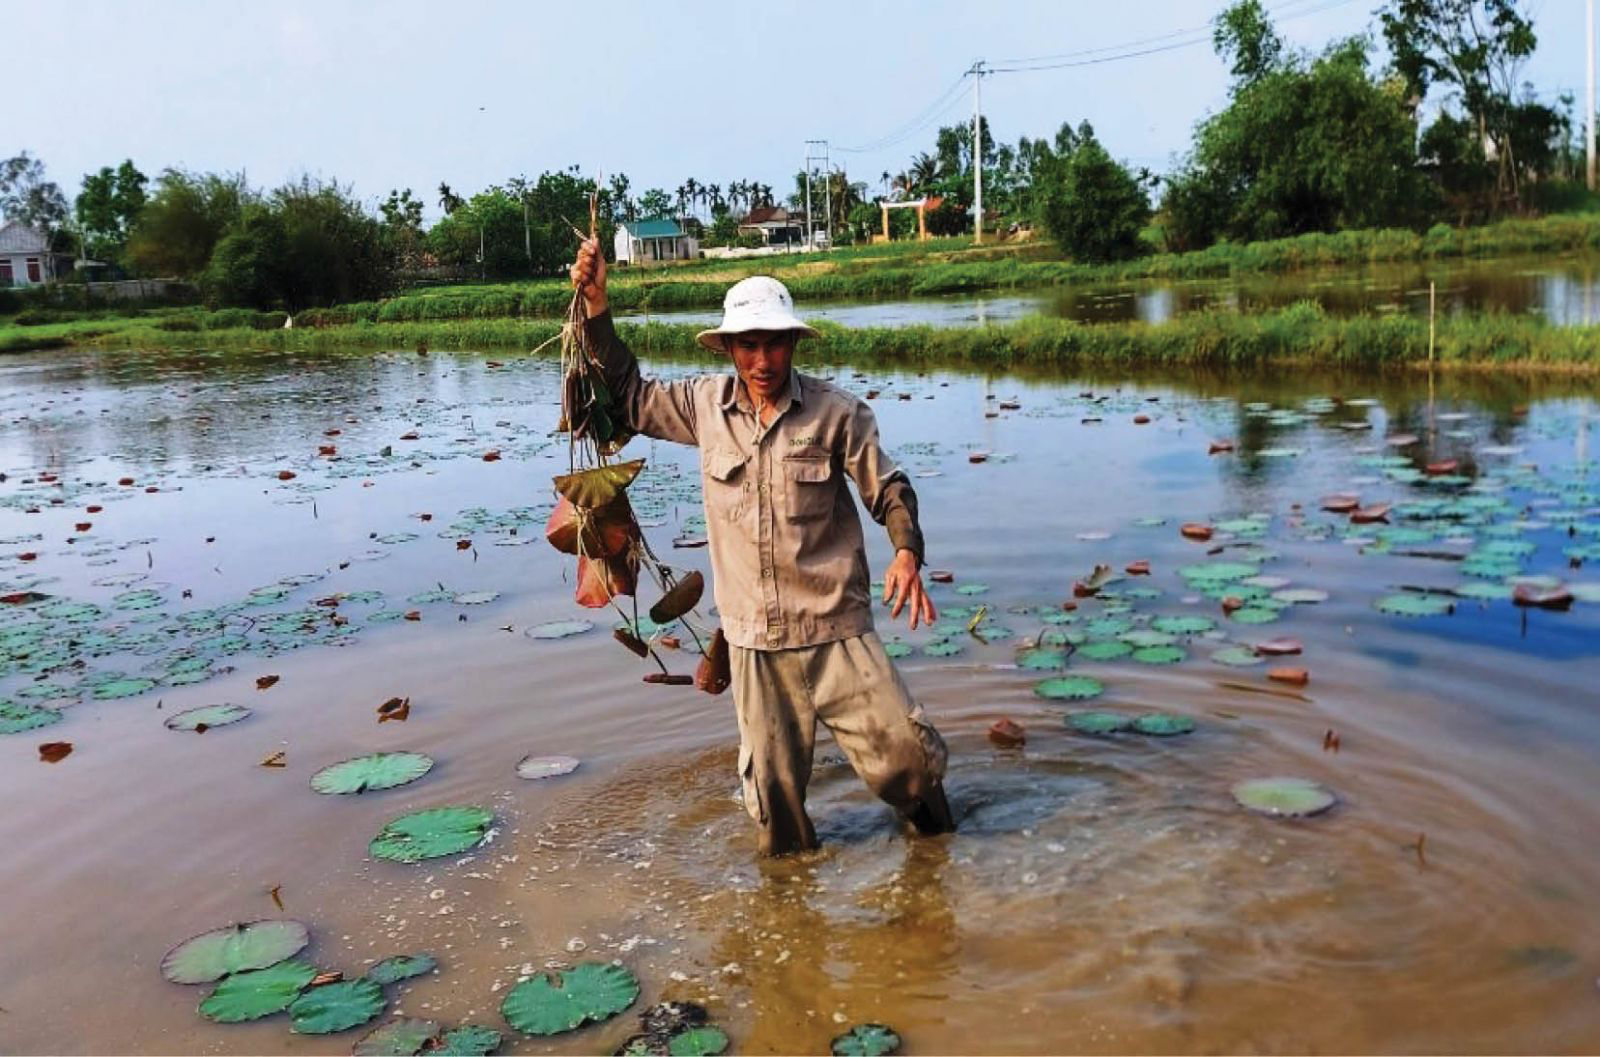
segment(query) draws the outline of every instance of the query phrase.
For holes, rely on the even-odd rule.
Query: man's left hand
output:
[[[884,601],[892,604],[891,619],[898,619],[905,606],[910,604],[909,625],[914,631],[920,622],[931,625],[937,618],[935,607],[924,587],[918,568],[918,559],[910,549],[899,549],[884,576]]]

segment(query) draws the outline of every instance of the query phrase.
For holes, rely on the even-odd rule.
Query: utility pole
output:
[[[814,160],[823,160],[825,175],[828,155],[828,140],[805,140],[806,149],[805,172],[806,246],[808,250],[814,247],[813,232],[814,224],[812,216],[811,191],[811,181]],[[828,199],[826,185],[824,191],[824,204]],[[825,209],[824,230],[828,228]]]
[[[1597,176],[1595,116],[1596,98],[1596,52],[1594,0],[1586,0],[1586,25],[1587,91],[1585,98],[1584,123],[1586,143],[1587,175],[1587,187],[1591,192],[1596,190]]]
[[[812,235],[811,204],[810,197],[811,159],[811,145],[813,141],[807,140],[806,145],[806,150],[804,166],[805,225],[805,237],[806,247],[810,246]]]
[[[974,202],[975,244],[981,244],[982,238],[983,210],[982,195],[981,116],[981,79],[984,74],[984,60],[977,60],[969,72],[974,76],[974,111],[972,145],[974,177]]]

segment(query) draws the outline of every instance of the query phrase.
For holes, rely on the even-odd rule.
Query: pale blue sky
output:
[[[435,188],[442,179],[464,195],[513,175],[579,163],[586,173],[625,171],[635,188],[755,178],[786,191],[809,138],[828,139],[837,147],[874,143],[921,116],[972,63],[1124,45],[1203,25],[1223,6],[1221,0],[989,0],[985,3],[810,0],[806,3],[707,2],[451,3],[281,0],[251,5],[193,0],[142,3],[81,1],[6,5],[7,53],[42,57],[14,69],[49,71],[36,88],[14,79],[0,115],[0,157],[27,148],[73,196],[84,172],[131,157],[149,175],[170,164],[204,170],[245,170],[255,184],[273,185],[302,172],[348,181],[369,201],[409,185],[437,212]],[[1163,170],[1188,145],[1192,124],[1225,101],[1226,73],[1207,43],[1103,64],[985,78],[982,102],[997,138],[1050,135],[1062,120],[1089,119],[1114,155]],[[1584,90],[1583,0],[1533,0],[1540,49],[1525,71],[1544,97]],[[1314,48],[1372,25],[1376,0],[1267,0],[1292,44]],[[832,155],[857,179],[876,180],[931,144],[937,126],[971,118],[969,86],[910,138],[866,153]]]

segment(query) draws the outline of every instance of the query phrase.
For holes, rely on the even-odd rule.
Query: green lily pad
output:
[[[413,752],[394,752],[373,754],[343,761],[318,771],[311,777],[311,786],[315,791],[325,794],[357,794],[367,791],[388,789],[407,784],[420,778],[430,771],[434,762],[429,756]]]
[[[456,806],[431,809],[405,815],[390,822],[369,845],[369,851],[376,858],[408,863],[459,853],[475,847],[483,840],[494,817],[491,810],[473,806]]]
[[[902,1040],[894,1030],[883,1024],[867,1023],[852,1027],[850,1031],[833,1039],[831,1043],[831,1053],[840,1057],[880,1057],[898,1052]]]
[[[1379,612],[1389,615],[1412,617],[1420,617],[1446,615],[1453,612],[1454,604],[1447,596],[1417,593],[1401,593],[1384,597],[1375,602],[1375,607]]]
[[[1181,567],[1177,571],[1180,577],[1196,586],[1207,584],[1222,584],[1244,579],[1259,573],[1258,566],[1237,562],[1218,561],[1193,564]]]
[[[1272,597],[1278,601],[1294,604],[1318,604],[1327,601],[1330,596],[1328,592],[1322,590],[1309,588],[1287,588],[1273,592]]]
[[[1069,675],[1044,680],[1034,685],[1034,693],[1040,697],[1056,700],[1083,700],[1099,696],[1104,690],[1103,684],[1098,680],[1091,677],[1079,675]]]
[[[1315,782],[1306,779],[1289,777],[1247,780],[1235,784],[1232,789],[1233,797],[1244,807],[1266,814],[1283,817],[1305,817],[1318,814],[1331,808],[1337,801],[1335,794]]]
[[[160,966],[163,977],[174,983],[190,984],[207,983],[231,974],[273,966],[295,955],[309,943],[309,932],[304,924],[290,920],[265,920],[239,924],[198,935],[180,944],[165,955]]]
[[[1215,628],[1215,622],[1211,618],[1194,615],[1169,615],[1155,618],[1150,625],[1158,631],[1176,635],[1189,635],[1202,634]]]
[[[513,1028],[530,1035],[553,1035],[573,1030],[587,1023],[605,1021],[626,1009],[637,999],[640,989],[638,981],[628,969],[611,963],[587,962],[559,974],[554,980],[543,973],[520,983],[507,994],[501,1005],[502,1015]]]
[[[364,974],[366,978],[382,985],[390,984],[431,972],[437,967],[437,962],[430,954],[424,954],[392,956],[377,963]]]
[[[31,705],[0,702],[0,735],[20,733],[48,726],[60,721],[64,714],[58,710]]]
[[[1183,661],[1187,656],[1187,652],[1179,646],[1152,646],[1135,650],[1132,655],[1133,660],[1140,663],[1157,665],[1174,664]]]
[[[430,1057],[486,1057],[502,1044],[502,1036],[499,1031],[488,1027],[468,1024],[447,1030],[440,1038],[440,1044],[429,1052]]]
[[[238,972],[223,978],[199,1006],[199,1012],[206,1019],[221,1023],[238,1023],[274,1014],[290,1007],[318,972],[316,967],[300,961],[282,961],[269,967]]]
[[[965,649],[965,645],[961,640],[952,638],[936,640],[925,645],[923,651],[925,655],[935,657],[947,657],[959,654]]]
[[[1136,648],[1162,647],[1175,645],[1176,636],[1167,632],[1145,628],[1140,628],[1128,632],[1120,636],[1120,640]]]
[[[989,585],[979,582],[973,582],[960,585],[956,589],[956,593],[966,596],[974,596],[986,593],[989,589]]]
[[[292,1029],[296,1034],[318,1035],[336,1033],[367,1023],[381,1014],[387,1004],[381,985],[369,979],[360,978],[335,982],[311,989],[303,994],[290,1005],[288,1010],[292,1018]]]
[[[195,708],[174,714],[165,721],[164,725],[167,729],[175,731],[193,731],[202,732],[212,728],[230,725],[251,716],[251,708],[234,704],[221,704]]]
[[[452,599],[455,604],[462,605],[477,605],[486,604],[495,600],[500,596],[500,592],[489,590],[488,591],[466,592],[455,594]]]
[[[1064,651],[1041,648],[1037,648],[1024,651],[1018,655],[1017,661],[1018,667],[1024,670],[1049,670],[1063,667],[1067,661],[1067,656]]]
[[[392,1021],[377,1028],[361,1039],[352,1050],[354,1057],[416,1057],[437,1033],[439,1027],[438,1022],[412,1018],[405,1018]]]
[[[1250,625],[1258,625],[1273,622],[1279,619],[1280,614],[1278,610],[1261,606],[1248,606],[1231,612],[1229,619],[1236,623]]]
[[[1122,732],[1132,728],[1132,718],[1119,713],[1107,711],[1083,711],[1068,714],[1064,721],[1067,726],[1079,733],[1093,735],[1104,735]]]
[[[110,680],[94,686],[90,695],[97,700],[107,700],[134,696],[145,692],[157,685],[155,681],[147,678],[131,677]]]
[[[1265,658],[1255,652],[1253,648],[1241,646],[1228,646],[1211,654],[1211,660],[1217,663],[1237,667],[1255,666],[1265,663]]]
[[[1076,655],[1082,659],[1093,661],[1106,661],[1119,659],[1130,655],[1133,651],[1133,647],[1127,643],[1117,639],[1086,643],[1079,648]]]
[[[553,640],[572,636],[592,630],[596,626],[588,620],[577,619],[548,622],[530,628],[524,633],[528,638],[539,640]]]
[[[1150,713],[1138,717],[1133,720],[1132,726],[1135,731],[1142,734],[1159,737],[1172,736],[1190,733],[1196,729],[1195,721],[1187,716],[1165,713]]]
[[[730,1044],[728,1037],[720,1028],[714,1025],[705,1025],[689,1028],[672,1036],[668,1042],[668,1052],[671,1057],[715,1057],[725,1052]]]
[[[906,643],[899,641],[892,641],[884,644],[884,649],[885,655],[892,659],[898,659],[906,657],[913,653],[913,647]]]

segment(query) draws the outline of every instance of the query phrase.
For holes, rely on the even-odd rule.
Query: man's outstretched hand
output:
[[[920,622],[931,626],[937,618],[937,612],[925,589],[918,568],[918,560],[915,554],[907,549],[899,549],[884,576],[884,601],[892,604],[891,619],[898,619],[903,609],[909,604],[910,610],[908,619],[910,628],[915,630]]]
[[[604,312],[609,305],[606,290],[606,263],[598,238],[590,238],[581,243],[577,258],[569,270],[574,286],[582,290],[585,298],[588,317],[592,318]]]

